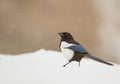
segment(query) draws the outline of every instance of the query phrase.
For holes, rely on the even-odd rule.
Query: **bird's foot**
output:
[[[66,65],[63,65],[63,67],[66,67]]]

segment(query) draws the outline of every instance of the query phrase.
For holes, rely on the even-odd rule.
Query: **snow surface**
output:
[[[81,65],[79,68],[77,62],[73,62],[67,66],[66,67],[62,67],[67,61],[64,57],[60,52],[43,50],[38,50],[38,51],[31,53],[16,55],[5,55],[1,54],[0,57],[1,58],[0,63],[0,84],[120,84],[120,67],[116,65],[117,66],[108,66],[94,61],[89,59],[84,59],[81,61]]]

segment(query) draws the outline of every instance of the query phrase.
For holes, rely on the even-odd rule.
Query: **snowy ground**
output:
[[[117,66],[109,66],[93,61],[89,59],[83,59],[81,63],[81,67],[78,67],[78,63],[77,62],[73,62],[66,67],[62,67],[62,65],[66,63],[67,61],[61,54],[60,52],[50,51],[42,50],[41,50],[31,53],[12,56],[8,55],[0,55],[1,60],[0,61],[0,84],[120,84],[120,67],[116,65]]]

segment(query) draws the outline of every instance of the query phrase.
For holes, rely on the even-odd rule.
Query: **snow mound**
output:
[[[115,65],[116,66],[108,66],[94,61],[89,59],[84,59],[81,61],[81,65],[79,68],[77,62],[73,62],[68,65],[69,66],[63,67],[62,67],[67,61],[64,57],[60,52],[45,50],[40,50],[30,53],[23,54],[17,55],[5,55],[1,54],[0,57],[1,58],[0,63],[0,83],[3,84],[77,84],[75,83],[80,84],[120,84],[120,79],[119,81],[120,74],[120,70],[119,66]]]

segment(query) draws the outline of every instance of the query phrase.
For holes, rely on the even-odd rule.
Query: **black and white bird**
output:
[[[75,41],[73,37],[70,33],[66,32],[60,32],[62,33],[58,33],[61,37],[60,46],[59,44],[62,54],[70,61],[64,65],[63,64],[64,67],[68,64],[73,61],[75,61],[79,62],[79,66],[80,66],[80,62],[83,57],[87,57],[99,62],[109,65],[113,66],[113,64],[105,61],[99,58],[94,56],[88,52],[85,48],[76,41]]]

